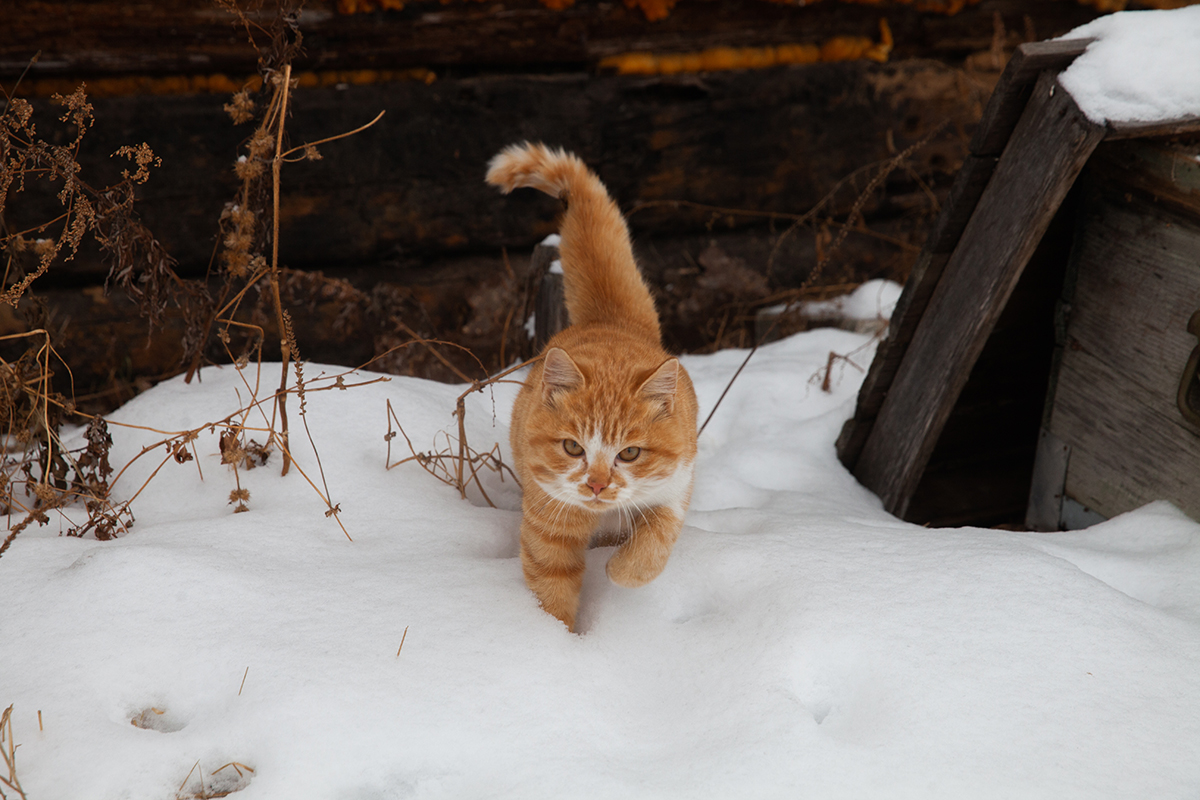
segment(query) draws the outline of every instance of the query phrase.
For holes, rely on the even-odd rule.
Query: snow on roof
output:
[[[1200,115],[1200,5],[1168,11],[1129,11],[1101,17],[1068,33],[1063,39],[1095,38],[1086,50],[1060,77],[1060,84],[1068,90],[1085,115],[1094,122],[1102,124],[1108,121],[1165,121]]]

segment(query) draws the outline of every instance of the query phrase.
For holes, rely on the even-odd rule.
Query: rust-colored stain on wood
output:
[[[609,56],[600,61],[600,68],[614,70],[619,74],[662,75],[742,69],[757,69],[792,64],[804,64],[866,59],[882,63],[887,61],[894,44],[890,28],[886,20],[880,18],[880,40],[876,42],[866,37],[854,36],[835,36],[821,44],[800,43],[758,47],[715,47],[696,52],[672,53],[633,52]]]

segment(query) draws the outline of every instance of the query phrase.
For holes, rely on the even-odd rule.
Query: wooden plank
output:
[[[926,306],[949,259],[949,254],[934,254],[926,249],[921,253],[910,274],[902,294],[892,315],[887,337],[881,342],[858,394],[855,415],[845,423],[836,444],[839,461],[853,471],[905,352],[916,330]]]
[[[1062,510],[1064,489],[1071,450],[1070,446],[1048,430],[1042,429],[1039,435],[1025,523],[1029,529],[1039,531],[1054,531],[1059,529]]]
[[[1200,271],[1193,256],[1200,246],[1200,207],[1187,210],[1125,191],[1128,169],[1110,169],[1125,162],[1108,158],[1090,166],[1094,184],[1083,227],[1069,323],[1048,427],[1073,450],[1065,482],[1065,494],[1108,518],[1156,499],[1169,499],[1194,516],[1200,517],[1200,429],[1186,422],[1176,406],[1176,396],[1182,371],[1197,341],[1187,330],[1188,320],[1200,304]],[[1155,179],[1176,186],[1169,163],[1136,178],[1139,187],[1154,185]],[[1118,150],[1136,146],[1120,144]]]
[[[1200,116],[1191,116],[1168,120],[1148,122],[1142,121],[1107,121],[1107,127],[1106,140],[1110,141],[1132,138],[1178,135],[1200,133]]]
[[[925,245],[931,254],[948,254],[953,252],[991,177],[998,162],[998,157],[968,155],[964,160],[949,194],[932,228]]]
[[[844,426],[837,443],[838,458],[849,469],[854,470],[888,391],[951,253],[955,249],[993,174],[1001,154],[1025,108],[1034,83],[1043,70],[1060,71],[1084,51],[1091,39],[1029,43],[1019,46],[1010,59],[986,107],[961,168],[911,273],[892,317],[888,339],[881,344],[859,393],[855,415]]]
[[[1197,477],[1200,473],[1200,437],[1184,423],[1172,397],[1164,398],[1161,393],[1086,351],[1068,352],[1064,359],[1056,395],[1052,430],[1072,448],[1064,493],[1106,517],[1129,511],[1156,499],[1170,500],[1191,516],[1200,519],[1200,493],[1197,489]]]
[[[946,420],[1026,264],[1089,155],[1103,137],[1104,129],[1087,120],[1051,72],[1043,73],[992,178],[947,267],[900,366],[854,471],[862,483],[879,494],[888,510],[902,517]]]
[[[1106,140],[1093,155],[1089,171],[1103,177],[1104,182],[1119,182],[1125,190],[1132,189],[1139,194],[1154,198],[1156,203],[1166,203],[1190,216],[1200,216],[1200,163],[1197,159],[1200,149],[1178,143],[1149,140],[1121,141]]]
[[[1200,218],[1176,214],[1140,196],[1126,196],[1116,186],[1090,203],[1080,245],[1078,268],[1063,356],[1064,367],[1080,352],[1085,352],[1127,375],[1133,381],[1162,397],[1173,409],[1181,373],[1197,341],[1187,330],[1188,320],[1200,305],[1200,268],[1195,261],[1200,245]]]
[[[1091,39],[1075,39],[1037,42],[1020,45],[1014,52],[988,102],[968,149],[976,156],[999,156],[1004,149],[1023,112],[1035,82],[1043,71],[1059,72],[1064,69],[1077,57],[1084,52]]]
[[[1072,199],[1069,195],[1024,270],[943,427],[904,517],[919,524],[967,524],[983,526],[1023,523],[1026,513],[1055,340],[1055,307],[1071,245],[1073,222]]]

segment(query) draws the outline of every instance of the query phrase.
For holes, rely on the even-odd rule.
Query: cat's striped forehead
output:
[[[595,386],[586,386],[574,392],[568,403],[564,403],[560,410],[562,422],[572,427],[580,436],[612,446],[624,447],[629,439],[648,435],[655,419],[662,415],[662,402],[653,401],[637,395],[635,388],[616,384]]]

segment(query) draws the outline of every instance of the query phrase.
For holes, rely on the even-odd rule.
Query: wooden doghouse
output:
[[[1086,49],[1087,40],[1032,43],[1018,47],[989,102],[961,172],[916,264],[858,398],[857,410],[838,439],[838,457],[895,515],[933,525],[1021,523],[1040,530],[1081,527],[1158,499],[1167,499],[1200,519],[1200,384],[1195,376],[1200,352],[1200,161],[1200,117],[1161,123],[1092,123],[1058,82],[1058,74]]]

